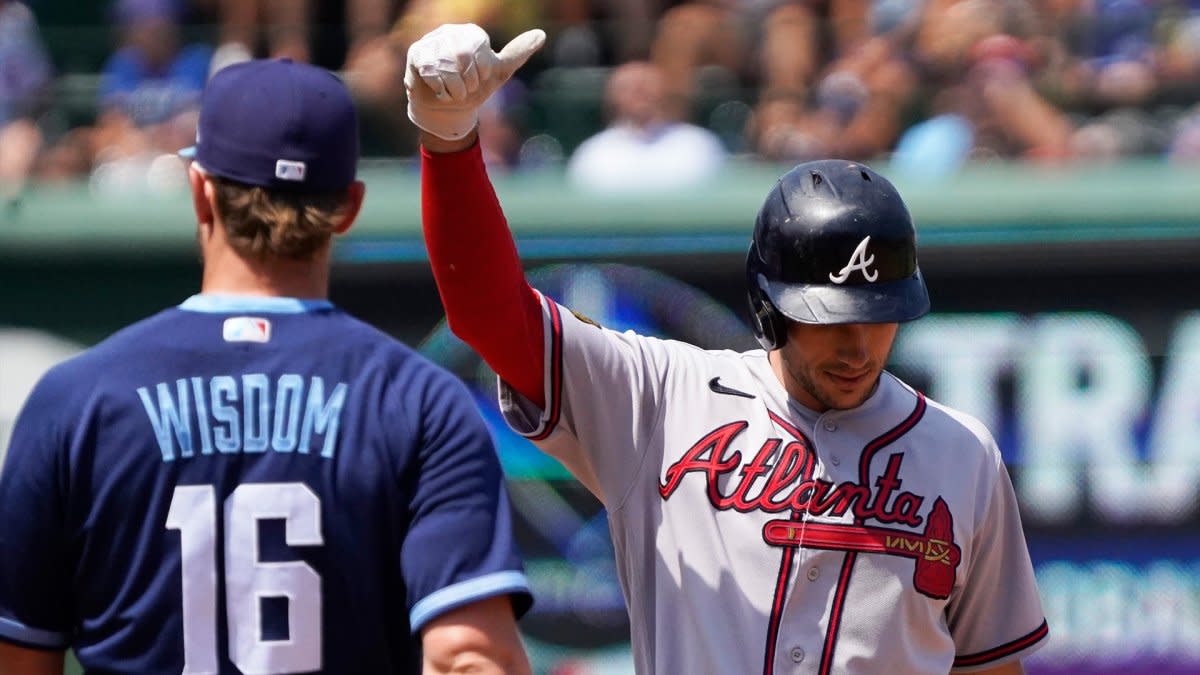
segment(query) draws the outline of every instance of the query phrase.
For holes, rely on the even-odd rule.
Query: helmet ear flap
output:
[[[751,279],[748,290],[749,303],[755,336],[764,350],[769,352],[780,348],[786,343],[787,333],[786,320],[770,300],[761,286],[765,283],[765,279],[760,273],[756,279]]]

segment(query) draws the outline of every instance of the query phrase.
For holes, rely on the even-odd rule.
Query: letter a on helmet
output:
[[[915,226],[903,200],[890,181],[861,164],[840,160],[824,160],[801,164],[784,174],[771,190],[758,213],[747,258],[747,289],[756,335],[767,350],[782,346],[786,338],[786,321],[819,324],[907,322],[927,314],[930,305],[927,290],[917,263]]]

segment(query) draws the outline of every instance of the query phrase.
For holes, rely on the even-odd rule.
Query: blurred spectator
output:
[[[542,3],[534,0],[409,0],[391,32],[391,36],[406,53],[408,45],[443,23],[475,23],[492,33],[503,43],[508,36],[514,36],[530,27],[543,25]]]
[[[225,65],[250,58],[259,52],[260,41],[266,43],[266,54],[272,57],[283,58],[306,62],[310,60],[309,29],[312,20],[309,0],[219,0],[220,32],[220,45],[214,59],[218,65]],[[348,4],[360,3],[365,0],[348,0]]]
[[[94,127],[71,130],[46,159],[45,176],[56,179],[74,172],[92,172],[92,185],[102,189],[120,191],[172,186],[182,176],[180,162],[157,161],[194,142],[199,99],[209,72],[211,49],[204,44],[181,45],[179,19],[182,6],[173,0],[117,0],[112,12],[120,33],[120,46],[105,64],[101,77],[98,116]]]
[[[1195,85],[1200,78],[1200,6],[1192,10],[1189,6],[1189,11],[1168,17],[1164,22],[1164,38],[1162,52],[1160,56],[1159,74],[1163,81],[1173,85],[1181,83]]]
[[[40,38],[36,21],[31,11],[23,3],[0,0],[0,198],[6,204],[15,204],[26,184],[42,144],[42,134],[35,120],[43,107],[51,74],[51,68]]]
[[[584,141],[575,151],[568,162],[568,178],[582,188],[599,191],[649,191],[694,186],[714,176],[725,161],[726,154],[717,137],[707,130],[686,123],[671,121],[666,111],[664,75],[656,65],[641,60],[622,65],[613,71],[606,86],[606,102],[612,119],[609,127]]]
[[[651,59],[662,68],[666,79],[668,113],[675,119],[689,119],[694,102],[697,74],[701,66],[714,65],[728,70],[744,82],[757,82],[761,100],[769,102],[802,100],[823,63],[847,53],[866,39],[869,33],[869,0],[814,0],[810,2],[771,2],[764,0],[694,0],[669,9],[661,18],[651,52]]]
[[[1066,95],[1072,100],[1104,106],[1139,105],[1145,102],[1154,94],[1159,56],[1152,32],[1154,25],[1152,6],[1143,0],[1091,0],[1081,6],[1081,30],[1077,47],[1080,57],[1066,81]]]
[[[510,80],[485,102],[479,111],[478,136],[480,148],[485,162],[493,172],[520,168],[522,139],[521,130],[515,119],[514,111],[522,109],[528,94],[525,87],[519,80]]]
[[[876,36],[864,41],[832,64],[820,79],[811,98],[811,103],[788,99],[766,101],[760,104],[750,131],[759,153],[767,158],[791,161],[802,161],[825,157],[865,160],[875,157],[890,149],[900,133],[902,111],[916,91],[917,81],[916,74],[890,39]]]
[[[1059,160],[1069,157],[1069,144],[1073,126],[1067,116],[1039,93],[1033,83],[1034,56],[1022,41],[1009,35],[997,34],[977,43],[971,51],[966,79],[949,97],[973,124],[975,135],[974,156],[983,159],[994,157],[1019,157],[1028,159]]]
[[[443,23],[476,23],[493,34],[494,41],[501,42],[532,27],[542,27],[548,34],[550,46],[548,53],[552,65],[568,67],[594,66],[646,57],[660,3],[665,0],[519,0],[409,0],[391,32],[391,39],[402,53],[410,43]]]
[[[1169,146],[1169,130],[1164,128],[1160,120],[1144,111],[1127,107],[1114,109],[1083,122],[1071,137],[1071,154],[1076,161],[1085,161],[1091,164],[1109,162],[1139,156],[1160,156]]]
[[[351,27],[352,42],[344,67],[346,81],[360,108],[367,145],[381,148],[390,154],[413,154],[416,150],[416,133],[407,118],[403,78],[407,49],[412,42],[443,23],[475,23],[492,33],[495,41],[502,43],[505,35],[516,35],[531,26],[542,25],[541,3],[530,0],[415,0],[407,2],[400,17],[388,27],[386,21],[389,16],[384,0],[354,0],[349,7],[358,13],[348,15],[347,20]],[[374,28],[381,21],[385,21],[383,30],[376,33]]]
[[[893,170],[911,180],[940,180],[958,172],[968,160],[974,143],[974,131],[970,122],[961,114],[951,112],[937,115],[910,127],[900,139],[891,159],[891,166]]]
[[[1037,92],[1030,78],[1030,56],[1021,41],[1007,35],[993,35],[970,47],[966,70],[961,79],[938,93],[934,103],[933,118],[906,131],[899,143],[896,159],[906,170],[938,172],[956,168],[967,159],[1020,158],[1042,160],[1063,160],[1070,156],[1073,126],[1066,116]]]
[[[1032,78],[1035,70],[1041,67],[1044,56],[1040,51],[1046,46],[1040,43],[1042,18],[1037,8],[1030,3],[1038,0],[926,0],[913,41],[912,56],[925,88],[935,91],[961,84],[977,63],[987,59],[1006,59],[1018,64],[1023,71]],[[1076,0],[1039,0],[1043,2],[1072,2]]]
[[[403,0],[191,0],[218,5],[220,47],[214,52],[213,71],[224,65],[256,57],[289,58],[295,61],[307,61],[332,69],[357,68],[360,61],[376,59],[388,41],[387,37],[397,13],[419,3]],[[452,0],[441,4],[463,4]]]
[[[493,170],[559,163],[564,152],[609,122],[573,159],[592,168],[609,166],[620,140],[641,154],[677,141],[706,157],[725,155],[727,149],[781,162],[833,156],[864,160],[894,154],[896,162],[916,161],[930,176],[951,171],[969,161],[992,158],[1113,161],[1136,156],[1163,156],[1190,161],[1200,140],[1195,113],[1182,114],[1200,94],[1200,0],[554,0],[107,0],[122,43],[105,65],[94,126],[68,130],[67,123],[93,114],[79,109],[65,115],[52,107],[50,69],[31,12],[18,2],[0,2],[0,201],[19,193],[31,171],[37,180],[74,179],[97,168],[103,184],[127,182],[157,157],[193,141],[195,100],[212,70],[251,56],[285,56],[340,67],[360,107],[364,147],[373,155],[410,155],[417,150],[402,87],[405,50],[413,39],[443,22],[473,22],[486,27],[496,43],[531,26],[545,26],[551,40],[523,81],[499,93],[481,114],[481,145]],[[657,65],[659,97],[653,122],[641,121],[613,98],[610,64],[645,60]],[[205,25],[217,21],[216,49],[180,43],[182,16]],[[721,134],[719,146],[698,127],[670,125],[693,118]]]
[[[547,5],[548,19],[552,28],[550,49],[551,65],[561,67],[593,67],[648,58],[655,25],[663,7],[669,0],[557,0]]]
[[[147,128],[196,109],[208,75],[211,48],[198,44],[181,46],[179,31],[179,4],[174,0],[118,0],[114,13],[122,34],[120,47],[105,65],[101,77],[100,102],[102,114],[124,117],[135,127]],[[184,139],[185,145],[193,139]]]

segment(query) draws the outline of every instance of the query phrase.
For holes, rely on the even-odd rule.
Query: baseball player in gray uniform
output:
[[[1044,643],[1048,634],[1009,476],[990,432],[974,418],[930,400],[883,369],[900,323],[922,317],[930,305],[917,262],[914,227],[902,198],[888,181],[862,164],[825,160],[796,166],[771,187],[755,223],[746,264],[749,303],[761,351],[717,351],[600,327],[528,286],[475,139],[476,109],[545,41],[542,31],[528,31],[495,53],[484,30],[470,24],[442,26],[411,46],[406,73],[410,117],[422,130],[423,219],[431,262],[451,327],[499,373],[501,406],[509,424],[558,459],[603,502],[608,511],[620,579],[630,613],[633,651],[638,673],[699,674],[1023,672],[1019,660]]]

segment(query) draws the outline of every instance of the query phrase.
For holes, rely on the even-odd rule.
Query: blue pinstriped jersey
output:
[[[461,382],[404,346],[323,301],[200,295],[130,327],[48,373],[35,388],[18,418],[0,479],[0,638],[33,648],[73,648],[88,672],[408,673],[419,668],[418,629],[445,611],[482,598],[510,594],[519,614],[531,600],[515,547],[503,479],[489,435]]]

